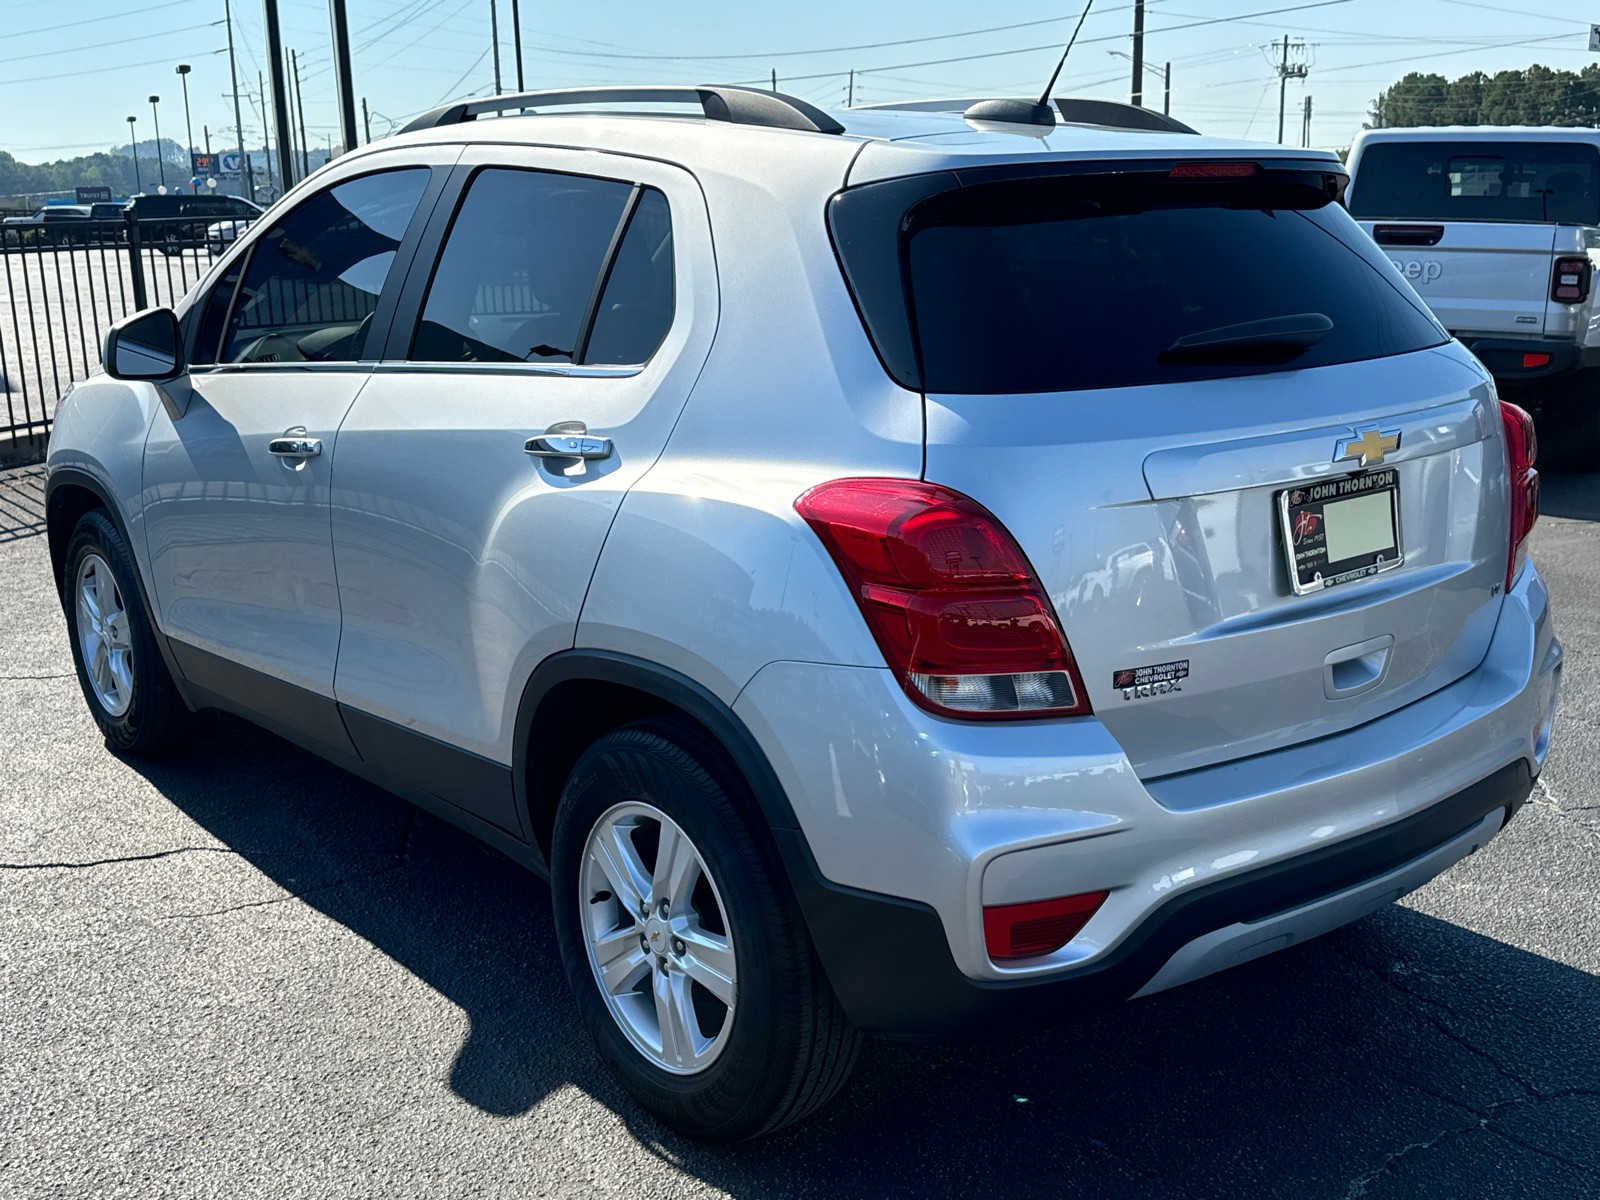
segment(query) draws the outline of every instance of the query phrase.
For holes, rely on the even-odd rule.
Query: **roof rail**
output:
[[[696,86],[643,86],[591,87],[510,94],[440,106],[412,120],[400,132],[404,133],[461,123],[486,114],[615,103],[660,103],[699,104],[706,119],[732,123],[833,134],[844,132],[843,126],[823,111],[801,99],[771,91],[724,85]]]
[[[1188,134],[1198,134],[1196,130],[1164,114],[1126,103],[1088,98],[1058,97],[1052,101],[1064,122],[1090,124],[1115,128],[1136,129]],[[994,101],[995,97],[968,97],[936,100],[896,102],[861,106],[856,107],[866,109],[963,114],[974,105]],[[1027,99],[1026,104],[1031,106],[1034,102]]]

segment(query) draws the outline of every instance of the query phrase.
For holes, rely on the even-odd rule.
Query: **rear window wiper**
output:
[[[1160,354],[1160,361],[1170,364],[1205,362],[1286,361],[1303,353],[1321,341],[1334,327],[1333,321],[1321,313],[1303,313],[1224,326],[1187,335],[1176,340]]]

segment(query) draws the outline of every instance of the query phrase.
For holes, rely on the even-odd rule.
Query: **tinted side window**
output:
[[[582,360],[594,364],[632,365],[645,363],[660,345],[672,323],[675,300],[674,260],[670,211],[665,195],[649,188],[642,193],[605,284]]]
[[[400,243],[429,178],[429,169],[417,168],[376,174],[347,182],[316,195],[274,223],[253,249],[219,361],[227,362],[354,361],[360,357],[370,321]]]
[[[486,169],[475,177],[452,225],[430,286],[410,355],[413,360],[456,362],[572,362],[594,288],[633,187],[620,182],[526,170]]]

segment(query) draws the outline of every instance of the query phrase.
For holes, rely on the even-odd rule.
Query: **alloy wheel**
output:
[[[127,712],[132,700],[134,681],[131,635],[128,614],[117,583],[107,562],[99,554],[89,553],[79,565],[76,586],[77,630],[84,666],[96,699],[109,716],[119,717]]]
[[[736,955],[725,907],[700,851],[667,815],[646,803],[630,802],[611,807],[593,826],[586,842],[580,876],[580,908],[589,963],[609,1011],[629,1040],[655,1067],[684,1076],[705,1070],[719,1057],[731,1033],[737,994]]]

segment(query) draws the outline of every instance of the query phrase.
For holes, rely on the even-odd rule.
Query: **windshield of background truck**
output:
[[[1395,219],[1532,222],[1600,225],[1600,150],[1595,145],[1573,142],[1496,142],[1474,141],[1382,142],[1365,146],[1357,162],[1349,200],[1351,214],[1361,220]]]

